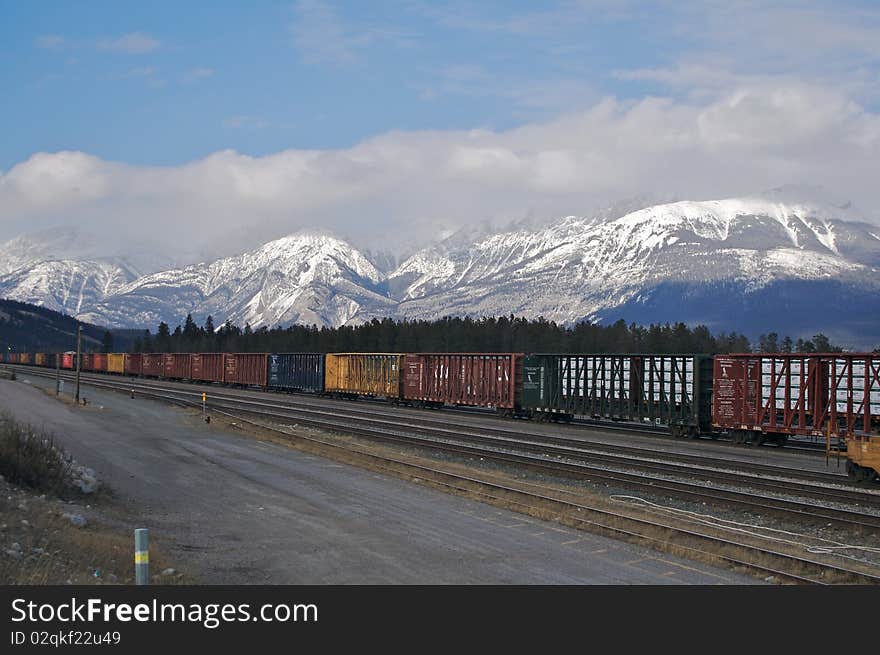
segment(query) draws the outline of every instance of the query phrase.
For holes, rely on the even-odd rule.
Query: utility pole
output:
[[[76,364],[76,387],[75,398],[76,404],[79,404],[80,396],[80,383],[81,361],[81,338],[82,326],[78,324],[77,341]]]
[[[56,362],[56,396],[60,395],[60,366],[62,357],[62,353],[58,352],[55,356]]]

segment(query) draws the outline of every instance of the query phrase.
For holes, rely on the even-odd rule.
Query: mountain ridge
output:
[[[319,230],[301,231],[232,257],[137,276],[117,263],[66,260],[35,263],[0,276],[0,295],[70,311],[82,319],[118,327],[146,327],[191,313],[200,320],[211,313],[217,325],[227,319],[254,327],[300,323],[336,326],[384,317],[433,319],[448,315],[522,315],[569,323],[584,319],[605,321],[613,317],[649,319],[658,299],[678,307],[681,316],[719,316],[747,313],[756,294],[791,294],[808,299],[804,285],[836,290],[846,306],[833,311],[840,330],[853,343],[880,342],[880,326],[872,327],[858,308],[860,294],[870,307],[880,295],[880,227],[866,221],[854,207],[815,199],[799,200],[804,191],[781,188],[756,196],[700,201],[684,200],[589,217],[567,216],[549,223],[517,226],[496,233],[480,228],[466,229],[417,252],[391,269],[386,260],[382,271],[352,244]],[[772,302],[761,300],[771,308],[750,320],[750,334],[774,329],[797,336],[798,325],[781,330],[786,316],[772,312]],[[80,284],[75,308],[65,304],[76,284]]]

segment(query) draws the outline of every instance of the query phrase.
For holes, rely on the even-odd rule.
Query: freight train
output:
[[[693,438],[729,434],[735,442],[759,444],[769,442],[782,446],[792,434],[823,438],[828,451],[846,452],[848,474],[859,480],[874,480],[880,472],[880,353],[806,353],[710,355],[690,354],[479,353],[169,353],[113,354],[83,353],[81,371],[254,387],[279,391],[317,393],[346,398],[372,397],[418,407],[469,406],[493,409],[501,415],[543,421],[568,422],[576,418],[631,422],[665,428],[675,436]],[[2,362],[73,369],[77,366],[74,353],[3,353]]]

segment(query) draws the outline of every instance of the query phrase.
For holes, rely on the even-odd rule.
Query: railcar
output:
[[[527,355],[523,363],[522,405],[537,421],[569,421],[576,417],[645,423],[668,428],[673,435],[695,437],[702,435],[716,436],[711,424],[712,356],[699,354],[577,354],[540,353]]]
[[[419,353],[404,355],[403,398],[407,403],[427,407],[440,407],[447,405],[487,407],[509,416],[521,414],[522,363],[523,353]]]
[[[106,369],[108,373],[118,374],[121,375],[125,373],[125,360],[128,355],[121,353],[109,353],[107,356],[107,364]]]
[[[168,379],[183,380],[187,380],[191,379],[192,375],[191,367],[192,363],[192,355],[188,353],[167,353],[162,356],[162,376]]]
[[[194,353],[191,357],[191,377],[193,381],[197,381],[217,383],[223,383],[224,377],[224,353]]]
[[[268,355],[267,385],[271,388],[283,391],[295,391],[315,393],[320,393],[324,391],[325,380],[324,353],[280,353]]]
[[[403,398],[403,377],[402,372],[405,355],[398,353],[329,353],[325,355],[324,372],[324,389],[326,393],[343,397],[369,396],[388,399],[394,402],[400,402]]]
[[[143,375],[143,359],[144,355],[139,353],[135,353],[131,354],[126,354],[124,361],[124,374],[128,376],[139,376]]]
[[[227,384],[266,387],[267,377],[267,367],[268,353],[225,353],[224,358],[224,376],[223,381]]]
[[[737,443],[772,441],[782,446],[791,435],[802,435],[825,439],[827,452],[847,452],[849,474],[858,479],[873,479],[880,471],[880,357],[875,353],[750,353],[715,356],[715,377],[713,404],[713,422],[718,428],[729,431]]]

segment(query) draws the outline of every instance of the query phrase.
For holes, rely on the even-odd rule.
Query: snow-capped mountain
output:
[[[854,208],[815,197],[801,189],[780,189],[757,196],[720,200],[671,202],[625,212],[612,209],[586,217],[567,217],[551,223],[522,224],[499,233],[473,226],[409,257],[388,274],[382,273],[355,247],[330,235],[300,232],[240,255],[129,279],[112,269],[92,274],[86,287],[97,291],[79,296],[74,306],[67,299],[78,278],[42,271],[42,265],[0,276],[0,295],[64,307],[86,320],[117,327],[154,327],[159,321],[178,322],[190,311],[198,321],[211,314],[217,326],[226,319],[254,326],[300,323],[336,326],[386,316],[430,319],[450,315],[525,315],[570,323],[586,318],[608,322],[619,318],[640,323],[680,320],[705,323],[715,330],[737,330],[752,335],[773,330],[796,337],[822,332],[853,347],[877,346],[880,334],[880,226],[866,221]],[[89,262],[52,262],[58,269]]]
[[[163,320],[172,320],[190,313],[200,321],[211,314],[217,324],[227,319],[237,324],[249,323],[254,327],[296,323],[327,325],[341,325],[353,320],[365,305],[375,309],[387,306],[391,312],[395,303],[379,292],[380,274],[366,258],[347,243],[326,234],[301,233],[273,241],[255,250],[233,257],[144,276],[117,290],[81,315],[82,319],[117,326],[153,326]]]
[[[826,334],[838,329],[839,339],[849,339],[843,323],[864,322],[869,305],[880,306],[880,227],[863,222],[854,210],[817,202],[803,203],[780,198],[781,191],[756,197],[700,202],[678,202],[645,208],[610,220],[597,220],[569,217],[540,231],[512,231],[469,243],[441,244],[414,255],[389,276],[389,286],[401,300],[399,314],[422,319],[444,314],[498,315],[508,313],[539,316],[563,322],[624,318],[629,321],[683,320],[705,322],[715,329],[757,331],[775,329],[787,333],[813,329],[821,323]],[[819,294],[801,308],[787,304],[786,298],[806,285]],[[822,317],[816,304],[827,292],[828,312]],[[757,312],[772,296],[778,296],[775,303]],[[849,297],[859,290],[862,305]],[[873,331],[880,341],[880,324]]]
[[[86,312],[102,300],[133,280],[135,276],[130,270],[109,262],[82,260],[49,260],[22,266],[7,274],[0,277],[0,297],[38,305],[60,312],[76,316]]]

